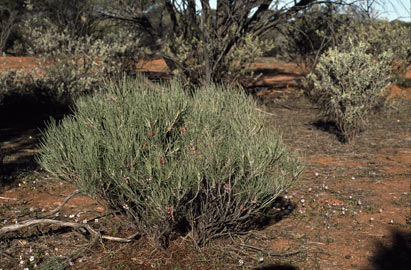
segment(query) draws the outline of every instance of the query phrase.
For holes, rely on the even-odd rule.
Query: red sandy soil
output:
[[[259,62],[254,65],[257,70],[274,70],[273,74],[262,77],[255,85],[266,87],[255,96],[261,100],[262,108],[271,114],[267,118],[267,128],[274,128],[280,131],[287,146],[300,153],[306,164],[306,169],[296,186],[287,191],[286,197],[296,208],[278,222],[263,229],[237,238],[217,240],[199,252],[188,238],[180,237],[172,242],[168,250],[162,251],[152,246],[145,236],[130,244],[102,241],[73,263],[70,269],[258,269],[319,269],[328,270],[351,269],[372,270],[409,269],[409,255],[411,245],[411,102],[403,97],[411,98],[411,90],[392,86],[390,96],[402,99],[396,106],[397,110],[379,113],[362,134],[349,145],[341,144],[333,133],[312,125],[318,118],[318,111],[295,91],[295,81],[303,78],[305,74],[300,66],[290,63],[279,64]],[[58,206],[74,189],[72,185],[60,182],[43,171],[35,169],[15,178],[12,183],[0,189],[0,224],[9,225],[40,212],[49,211]],[[39,228],[46,236],[8,238],[3,245],[0,237],[0,269],[23,269],[17,265],[21,254],[27,260],[30,245],[37,250],[38,254],[63,255],[77,248],[84,240],[71,231],[52,234],[44,227]],[[104,216],[109,213],[106,207],[85,196],[75,196],[60,212],[59,219],[80,222],[87,219],[90,225],[106,234],[124,237],[133,233],[132,227],[122,217]],[[36,128],[27,128],[15,133],[10,139],[11,129],[0,129],[0,134],[9,139],[0,140],[0,147],[8,152],[6,163],[20,162],[31,158],[36,152],[36,144],[40,135]],[[28,69],[37,65],[36,58],[6,58],[6,67]],[[152,72],[169,72],[163,60],[140,61],[140,69]],[[268,256],[264,252],[277,252],[290,251],[304,249],[302,253],[289,257]],[[242,243],[260,248],[261,252],[240,248]],[[3,251],[14,256],[15,260],[2,255]],[[25,230],[22,235],[30,235],[36,232]],[[244,268],[238,265],[239,259],[244,260]],[[405,76],[411,78],[410,66]],[[264,264],[257,263],[260,257],[264,258]],[[282,96],[272,94],[281,92]]]

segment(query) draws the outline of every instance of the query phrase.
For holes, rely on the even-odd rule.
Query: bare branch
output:
[[[97,234],[97,232],[88,225],[87,224],[83,224],[72,222],[65,222],[52,219],[29,219],[31,220],[26,220],[19,223],[5,226],[1,228],[0,229],[0,235],[3,234],[10,232],[16,231],[24,228],[36,225],[43,225],[41,224],[50,225],[58,225],[62,227],[70,227],[74,229],[85,228],[92,234]]]
[[[216,0],[216,10],[212,10],[210,6],[211,0],[200,0],[197,5],[195,0],[156,0],[152,2],[142,0],[132,2],[147,6],[136,8],[128,8],[124,6],[113,6],[113,10],[108,9],[100,11],[109,18],[127,21],[136,24],[144,33],[148,33],[151,37],[149,45],[154,47],[158,54],[165,58],[167,64],[172,71],[188,80],[190,84],[205,84],[226,82],[239,76],[237,71],[227,76],[227,69],[231,52],[240,47],[250,35],[257,38],[269,30],[290,22],[290,18],[311,7],[315,4],[334,3],[341,3],[346,0],[303,0],[285,1],[263,0]],[[130,1],[116,0],[125,5]]]
[[[28,227],[38,225],[57,225],[63,227],[70,227],[74,229],[86,229],[88,232],[96,237],[112,241],[123,242],[129,242],[140,233],[136,233],[126,238],[122,238],[110,236],[102,235],[98,232],[94,230],[91,226],[87,224],[83,224],[72,222],[67,222],[51,219],[30,219],[11,225],[5,226],[2,228],[0,228],[0,235],[6,233],[16,231]],[[65,204],[76,195],[80,194],[80,190],[76,190],[67,196],[60,206],[50,212],[44,214],[40,216],[42,218],[53,215],[62,209]],[[12,198],[8,198],[0,197],[2,199],[14,199]]]
[[[0,228],[0,235],[10,232],[18,231],[27,227],[38,225],[56,225],[62,227],[68,227],[72,228],[76,230],[82,229],[86,229],[89,233],[95,237],[98,237],[107,240],[121,242],[130,242],[139,234],[137,233],[133,234],[126,238],[122,238],[110,236],[102,235],[97,231],[94,230],[90,225],[73,222],[67,222],[51,219],[32,219],[24,221],[19,223],[6,226]]]
[[[12,200],[16,201],[18,199],[16,198],[10,198],[4,197],[0,197],[0,199],[5,200]]]
[[[267,251],[261,248],[246,244],[239,244],[239,246],[256,251],[256,252],[260,252],[268,256],[277,257],[285,257],[295,255],[300,253],[306,251],[306,249],[301,249],[293,251],[287,252],[282,252],[280,253]]]
[[[166,1],[165,6],[168,13],[171,19],[172,23],[172,28],[174,33],[178,34],[178,23],[176,14],[176,10],[175,9],[170,1]]]
[[[60,206],[59,206],[55,209],[50,212],[44,214],[39,217],[42,218],[53,215],[62,209],[62,208],[70,199],[79,194],[80,194],[80,192],[79,190],[75,190],[65,198],[65,199]]]
[[[17,20],[18,12],[19,11],[13,10],[9,11],[8,10],[9,15],[8,18],[4,24],[2,25],[0,25],[0,53],[4,51],[6,46],[6,43],[12,31],[16,20]],[[4,15],[2,14],[0,14],[0,15]]]

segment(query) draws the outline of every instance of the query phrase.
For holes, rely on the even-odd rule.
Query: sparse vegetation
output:
[[[399,269],[409,262],[410,249],[406,244],[410,236],[410,208],[409,177],[411,96],[409,75],[405,76],[410,60],[409,23],[379,20],[371,8],[378,0],[359,1],[352,5],[317,4],[318,0],[300,0],[284,6],[282,1],[217,0],[214,8],[208,0],[111,0],[0,0],[0,47],[6,54],[0,61],[0,269],[216,269],[299,268],[306,270],[334,267],[340,269],[354,268]],[[302,163],[291,150],[302,154],[306,166],[297,185],[293,185],[302,168]],[[148,77],[136,75],[136,59],[142,64],[137,69],[145,71]],[[310,69],[311,84],[301,85]],[[270,58],[257,58],[271,47]],[[391,81],[390,94],[382,88]],[[233,88],[239,84],[251,86],[245,89]],[[336,134],[343,141],[348,144],[336,143]],[[225,82],[224,87],[214,82]]]

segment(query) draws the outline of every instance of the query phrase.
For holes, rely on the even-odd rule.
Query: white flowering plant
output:
[[[390,61],[392,53],[388,51],[383,53],[376,57],[367,52],[369,47],[366,43],[360,42],[357,44],[351,43],[351,47],[347,49],[332,48],[321,56],[319,62],[314,72],[307,75],[313,85],[312,94],[315,98],[327,120],[335,122],[341,137],[344,142],[349,142],[364,128],[369,115],[379,106],[384,102],[386,95],[386,87],[390,84],[391,80],[390,76],[391,72]]]

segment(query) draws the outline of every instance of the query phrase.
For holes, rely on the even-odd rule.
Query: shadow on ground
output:
[[[259,69],[255,69],[254,72],[256,75],[267,76],[301,76],[293,72],[287,72],[281,69],[277,68],[257,68]]]
[[[0,188],[12,184],[15,178],[22,173],[28,172],[39,168],[34,159],[35,150],[41,136],[41,131],[46,127],[46,123],[51,117],[58,120],[70,112],[69,108],[51,99],[37,97],[30,95],[13,94],[5,96],[0,105]]]
[[[264,215],[258,222],[258,229],[262,229],[266,227],[270,226],[280,221],[292,213],[296,208],[297,207],[295,203],[294,203],[290,200],[283,197],[284,196],[278,196],[273,203],[269,208],[269,209]]]
[[[311,124],[317,129],[331,134],[336,136],[337,139],[341,142],[343,142],[344,141],[340,131],[338,129],[337,124],[333,121],[328,121],[320,119],[316,121]]]
[[[407,270],[411,269],[411,233],[397,230],[393,230],[391,234],[391,241],[387,244],[386,242],[380,241],[376,243],[376,249],[373,256],[370,260],[374,270],[387,270],[391,269],[400,270]]]
[[[255,270],[298,270],[298,268],[294,266],[286,264],[270,264],[272,265],[263,266],[256,268],[252,269]]]

